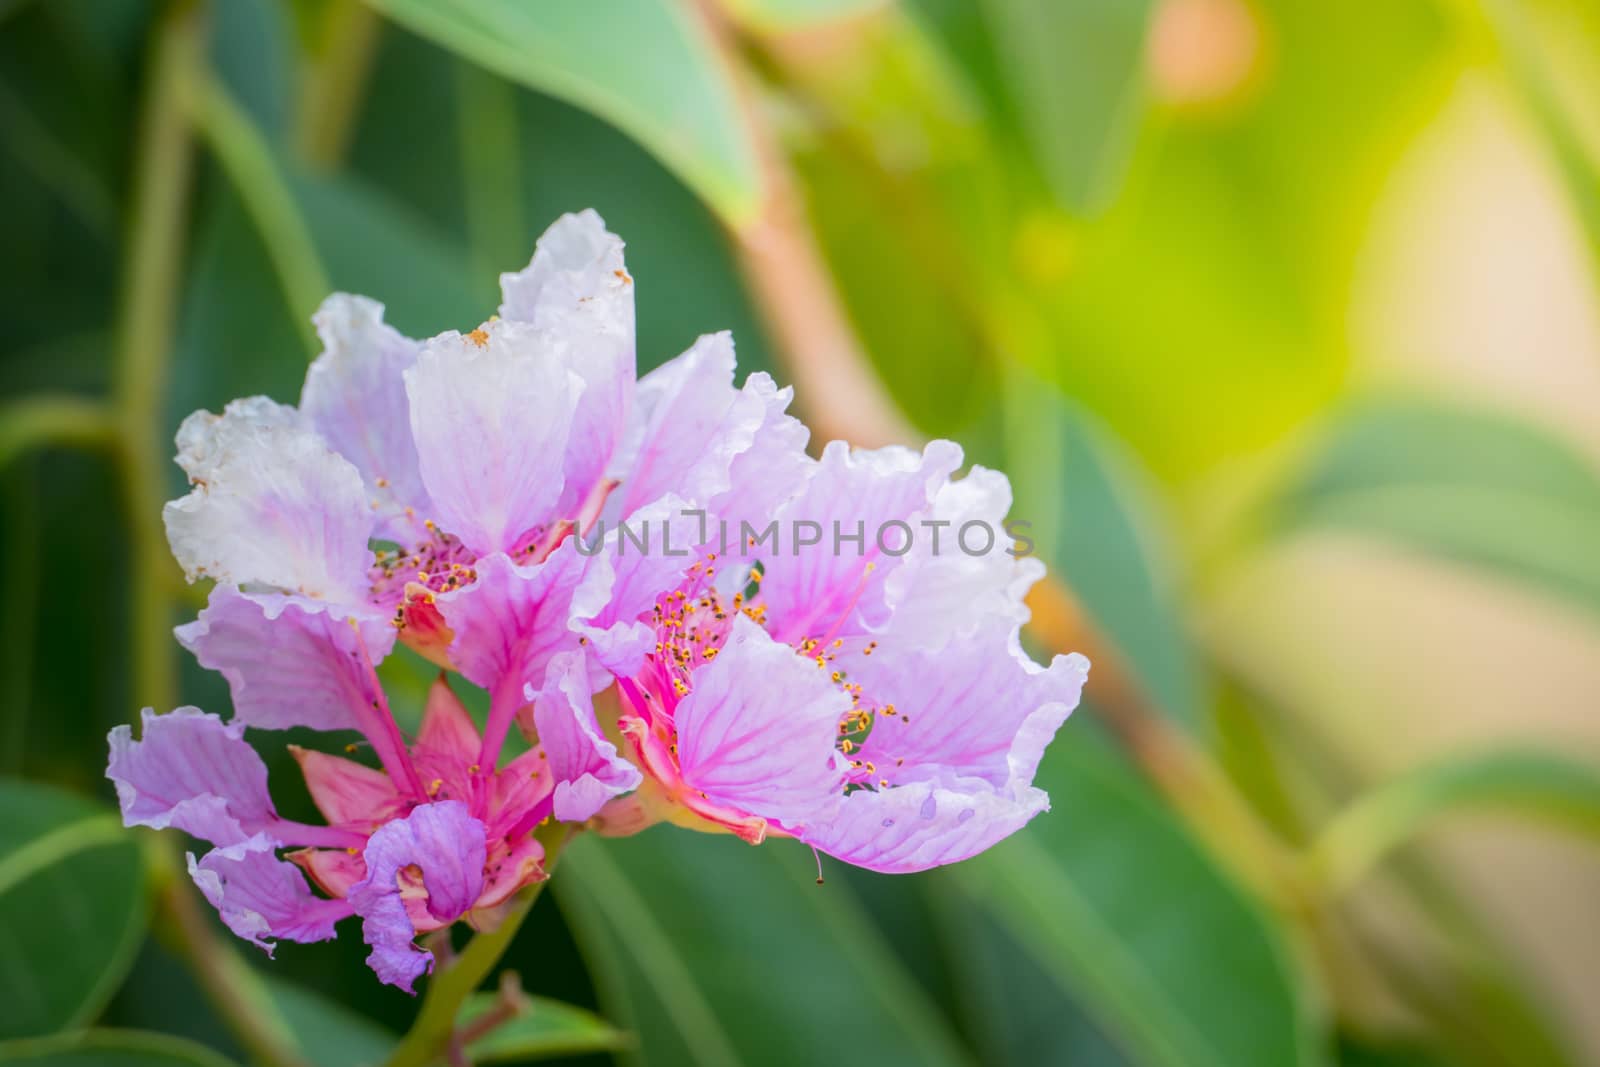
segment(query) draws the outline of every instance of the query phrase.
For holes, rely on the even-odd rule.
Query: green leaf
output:
[[[601,6],[580,0],[545,0],[535,5],[509,0],[369,0],[375,7],[415,32],[508,79],[561,98],[611,122],[656,155],[730,224],[739,225],[756,213],[762,194],[759,166],[736,103],[735,90],[707,38],[684,6],[664,0],[613,0]]]
[[[302,1052],[315,1067],[354,1067],[381,1063],[393,1049],[399,1038],[374,1021],[307,988],[282,979],[268,977],[263,980],[272,999],[288,1024]]]
[[[1150,0],[987,0],[983,5],[1023,135],[1063,207],[1080,214],[1092,214],[1109,200],[1119,186],[1129,159],[1142,109],[1141,67],[1146,27],[1153,4]]]
[[[45,1034],[86,1024],[99,1013],[126,975],[147,925],[146,894],[139,848],[116,815],[89,801],[41,784],[0,779],[0,1005],[0,1039]]]
[[[1126,658],[1129,666],[1163,712],[1194,731],[1202,721],[1202,698],[1195,660],[1181,624],[1172,569],[1143,474],[1126,448],[1047,384],[1014,369],[1007,391],[1006,469],[1013,472],[1016,500],[1012,516],[1029,523],[1036,552],[1073,591],[1086,611]]]
[[[1309,862],[1319,881],[1335,890],[1347,888],[1379,862],[1388,852],[1411,840],[1440,818],[1468,811],[1514,814],[1565,828],[1600,841],[1600,767],[1553,753],[1530,750],[1489,752],[1444,760],[1412,771],[1368,791],[1328,823],[1313,849]]]
[[[189,1041],[161,1034],[126,1030],[100,1029],[36,1038],[0,1042],[0,1063],[11,1065],[36,1065],[40,1067],[231,1067],[231,1062],[209,1048]]]
[[[775,1067],[827,1063],[847,1049],[850,1057],[862,1063],[940,1065],[967,1063],[967,1055],[928,998],[864,917],[860,902],[838,879],[818,887],[809,852],[782,840],[752,848],[729,836],[701,834],[663,826],[626,840],[579,839],[567,850],[552,886],[585,955],[607,1013],[637,1035],[637,1046],[621,1058],[636,1064],[696,1063],[704,1067],[744,1063]]]
[[[523,1011],[469,1046],[469,1054],[475,1063],[511,1063],[544,1058],[620,1050],[628,1045],[627,1036],[591,1012],[550,998],[531,997]],[[493,1008],[500,998],[493,993],[479,993],[468,999],[458,1020],[458,1026],[464,1026]]]
[[[1506,416],[1418,401],[1391,400],[1371,403],[1345,414],[1331,428],[1277,505],[1278,532],[1287,533],[1321,527],[1375,535],[1429,554],[1469,564],[1516,579],[1600,612],[1600,476],[1571,447],[1533,426]]]
[[[1310,1014],[1278,935],[1252,900],[1224,874],[1110,748],[1068,729],[1048,751],[1038,782],[1051,795],[1052,807],[1023,833],[973,861],[952,868],[953,880],[972,905],[993,915],[1065,997],[1082,1006],[1097,1025],[1139,1067],[1288,1067],[1322,1062]]]

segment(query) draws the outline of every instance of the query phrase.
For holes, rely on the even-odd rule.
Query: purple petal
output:
[[[932,538],[919,534],[910,553],[885,581],[885,596],[893,611],[893,621],[887,624],[899,642],[920,647],[939,647],[1000,616],[1014,628],[1027,621],[1028,611],[1022,598],[1046,572],[1041,560],[1013,557],[1009,551],[1014,545],[1004,528],[1012,500],[1010,481],[1001,473],[975,465],[964,478],[941,485],[925,518],[945,522],[937,554],[932,551]]]
[[[299,868],[275,857],[272,841],[263,834],[209,852],[197,862],[192,852],[187,858],[189,875],[232,932],[271,953],[275,945],[268,937],[304,943],[333,939],[335,922],[353,912],[347,901],[320,899],[313,894]]]
[[[535,696],[530,688],[527,696],[534,701],[533,716],[540,748],[545,754],[556,784],[553,798],[555,818],[564,822],[583,822],[596,813],[609,799],[637,788],[643,778],[637,768],[619,755],[615,746],[604,737],[594,711],[589,676],[581,654],[569,653],[558,657],[550,664],[543,690]]]
[[[299,408],[323,439],[357,468],[364,481],[367,494],[377,504],[378,536],[408,543],[415,538],[421,520],[405,511],[408,506],[424,517],[432,512],[419,474],[417,452],[410,433],[409,406],[403,375],[415,362],[419,345],[383,322],[384,305],[368,298],[338,293],[326,299],[313,318],[324,349],[307,372]]]
[[[840,800],[845,776],[835,746],[839,722],[851,702],[814,663],[771,639],[758,625],[741,615],[735,619],[731,635],[715,659],[694,671],[691,692],[679,702],[675,714],[679,765],[684,782],[717,804],[750,813],[793,829],[827,818]]]
[[[884,578],[901,561],[893,554],[904,541],[903,532],[889,522],[910,523],[914,539],[926,536],[917,526],[936,493],[961,462],[961,449],[947,441],[932,441],[921,454],[900,447],[855,451],[837,440],[829,444],[803,492],[778,511],[779,537],[797,544],[796,529],[806,523],[806,539],[817,538],[815,545],[797,549],[786,543],[766,561],[761,593],[773,634],[787,643],[797,643],[806,637],[845,636],[866,632],[886,621],[888,610],[884,597]],[[863,541],[835,546],[835,530],[846,537],[861,532]],[[891,552],[881,553],[879,532],[887,530],[881,541]]]
[[[412,432],[419,452],[421,476],[433,503],[433,518],[478,554],[512,550],[533,529],[550,521],[564,485],[564,452],[584,380],[567,368],[586,338],[570,331],[541,330],[524,323],[500,320],[466,336],[447,332],[425,343],[415,365],[405,372]]]
[[[436,597],[436,606],[454,635],[450,648],[451,663],[474,684],[493,690],[508,679],[519,695],[526,685],[542,683],[547,665],[556,653],[577,648],[577,636],[569,627],[569,619],[597,611],[603,603],[573,606],[585,575],[584,560],[573,550],[570,540],[543,563],[524,567],[499,553],[480,559],[476,565],[477,579],[470,586]]]
[[[114,782],[126,825],[162,829],[170,826],[218,845],[233,845],[274,824],[277,817],[268,793],[267,768],[259,756],[243,739],[244,723],[225,724],[219,717],[186,706],[163,716],[146,707],[142,714],[141,740],[134,741],[129,725],[117,725],[109,734],[110,757],[106,776]]]
[[[564,348],[568,366],[586,385],[573,416],[570,438],[566,444],[565,485],[557,513],[569,518],[603,474],[622,436],[633,394],[635,354],[633,284],[624,267],[621,240],[606,231],[603,220],[592,209],[557,220],[538,241],[532,262],[523,271],[500,276],[504,296],[500,317],[586,338],[581,344]]]
[[[786,411],[793,398],[793,387],[778,388],[770,376],[758,371],[747,378],[743,393],[754,400],[762,415],[750,447],[735,456],[729,470],[729,487],[706,502],[708,509],[732,522],[749,521],[758,528],[774,515],[779,507],[797,494],[805,487],[812,463],[805,450],[810,436],[809,429]]]
[[[178,434],[178,460],[195,486],[188,495],[165,506],[164,516],[171,549],[191,581],[204,576],[231,583],[261,585],[316,598],[352,601],[365,594],[372,556],[367,543],[375,521],[360,472],[346,459],[332,450],[295,410],[257,396],[230,403],[221,417],[201,410],[186,418]]]
[[[876,791],[858,790],[846,796],[832,821],[808,827],[801,840],[847,863],[885,873],[910,873],[966,859],[986,850],[1024,826],[1035,815],[1049,807],[1045,792],[1029,786],[1001,789],[977,779],[957,779],[945,784],[923,782]]]
[[[768,423],[770,406],[788,400],[771,387],[770,378],[755,375],[742,391],[732,388],[735,360],[731,335],[725,332],[700,337],[689,350],[639,380],[631,427],[610,473],[622,483],[607,505],[606,516],[613,520],[625,517],[669,492],[700,505],[720,502],[733,486],[731,471],[737,457],[753,448],[757,434]],[[781,410],[773,419],[773,439],[764,447],[777,451],[796,440],[792,427],[779,424]],[[794,455],[797,462],[803,459],[803,451]]]
[[[1088,661],[1077,654],[1055,657],[1048,669],[1034,664],[1019,645],[1014,622],[995,616],[984,628],[941,649],[906,649],[893,634],[884,636],[872,656],[850,656],[846,669],[851,680],[862,685],[863,697],[878,709],[893,704],[894,714],[878,713],[862,750],[896,783],[956,776],[981,779],[999,788],[1014,780],[1029,783],[1044,747],[1078,702],[1088,671]]]
[[[357,711],[375,699],[367,664],[380,662],[392,648],[396,634],[387,617],[365,612],[353,620],[339,617],[334,606],[302,597],[244,593],[226,584],[212,590],[209,604],[195,621],[176,629],[179,640],[205,668],[220,671],[229,682],[237,718],[254,727],[280,729],[301,725],[323,730],[358,729]]]
[[[398,878],[403,869],[414,865],[421,870],[429,915],[447,925],[471,908],[484,889],[484,868],[487,852],[484,827],[461,801],[444,801],[417,806],[406,818],[389,822],[372,835],[365,849],[366,876],[351,887],[349,897],[355,912],[363,918],[363,937],[372,950],[367,960],[382,981],[411,992],[415,979],[432,968],[433,955],[412,943],[416,933],[400,893]]]

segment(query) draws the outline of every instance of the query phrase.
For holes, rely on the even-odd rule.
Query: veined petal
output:
[[[541,330],[523,322],[493,321],[468,336],[447,332],[425,343],[415,365],[405,372],[412,432],[418,449],[421,475],[440,525],[478,554],[513,550],[530,531],[550,522],[564,485],[565,450],[584,380],[568,368],[581,339],[564,330]]]
[[[191,878],[231,931],[271,954],[274,946],[269,937],[306,943],[332,939],[335,922],[353,912],[347,901],[320,899],[313,894],[299,868],[274,856],[273,842],[264,835],[212,850],[197,862],[192,852],[186,857]]]
[[[500,276],[504,296],[500,317],[529,323],[538,328],[573,335],[576,343],[561,349],[569,368],[583,380],[584,388],[574,413],[564,468],[565,484],[557,513],[570,518],[592,486],[601,478],[622,437],[634,391],[635,344],[633,283],[623,264],[623,242],[605,229],[604,221],[592,209],[560,217],[539,239],[532,261],[523,271]]]
[[[417,806],[407,817],[386,824],[371,836],[364,853],[367,875],[350,889],[350,902],[363,920],[363,937],[372,950],[367,960],[381,980],[412,993],[415,978],[432,969],[433,955],[413,944],[416,931],[401,895],[398,878],[404,868],[419,867],[427,894],[426,913],[441,924],[449,924],[469,910],[482,892],[487,851],[484,827],[461,801],[445,801]]]
[[[642,780],[639,770],[619,755],[614,745],[604,737],[594,711],[588,673],[580,653],[565,653],[551,661],[542,691],[535,695],[530,687],[526,695],[533,703],[533,715],[540,749],[545,753],[554,781],[553,812],[557,821],[582,823],[597,812],[609,799],[637,788]]]
[[[1079,654],[1056,656],[1047,669],[1034,664],[1020,646],[1014,622],[998,615],[972,634],[953,640],[944,648],[908,648],[888,636],[875,655],[850,657],[847,672],[881,710],[874,717],[871,733],[861,748],[896,783],[956,776],[981,779],[998,788],[1016,779],[1029,784],[1043,749],[1078,703],[1090,664]]]
[[[757,446],[757,433],[769,433],[744,474],[749,478],[778,464],[782,482],[764,488],[798,490],[798,474],[805,463],[805,429],[781,412],[788,397],[774,388],[764,374],[753,374],[742,391],[733,388],[733,334],[717,333],[700,337],[686,353],[660,366],[639,381],[632,424],[609,474],[623,483],[606,507],[606,515],[616,521],[670,492],[702,507],[723,503],[733,487],[734,462]],[[738,516],[754,521],[767,515],[751,514]],[[788,451],[798,441],[798,451]]]
[[[858,790],[845,797],[832,821],[811,825],[801,837],[806,843],[845,862],[884,873],[911,873],[973,857],[1023,827],[1034,815],[1049,809],[1046,793],[1030,786],[999,788],[978,779],[957,779],[946,784],[923,782],[876,791]]]
[[[896,641],[907,647],[938,647],[1000,617],[1014,627],[1026,622],[1029,614],[1022,598],[1046,571],[1041,560],[1011,556],[1012,541],[1004,526],[1013,499],[1009,482],[1004,474],[975,465],[965,477],[940,486],[924,519],[943,523],[937,553],[930,537],[919,535],[904,561],[885,580],[885,597],[894,614],[886,628],[893,630]]]
[[[500,552],[483,558],[476,563],[477,580],[467,587],[437,596],[435,604],[454,635],[450,648],[450,659],[468,680],[491,691],[502,683],[515,685],[514,694],[519,696],[525,686],[543,681],[545,668],[556,653],[577,648],[577,635],[569,628],[569,619],[598,610],[600,603],[574,606],[574,600],[585,575],[584,562],[568,541],[542,563],[522,567]]]
[[[676,707],[677,755],[683,783],[717,805],[741,810],[793,829],[827,819],[841,800],[845,774],[835,747],[839,722],[851,703],[829,680],[829,675],[785,645],[776,642],[750,620],[740,615],[716,659],[694,671],[692,689]]]
[[[361,728],[357,711],[376,698],[367,665],[379,663],[391,650],[396,635],[387,618],[367,611],[346,619],[335,606],[303,597],[244,593],[228,584],[214,587],[208,605],[195,621],[175,630],[180,642],[205,668],[219,671],[228,679],[237,718],[252,726],[277,730],[299,725],[324,730]]]
[[[926,535],[915,526],[936,493],[962,461],[960,448],[949,441],[933,441],[920,453],[894,446],[865,452],[837,441],[829,443],[804,490],[778,512],[780,536],[794,541],[766,562],[761,594],[773,634],[785,642],[797,642],[806,637],[847,636],[871,631],[888,619],[883,580],[900,561],[895,552],[904,543],[904,532],[888,523],[908,523],[913,538]],[[836,549],[836,532],[846,538],[861,534],[861,540]],[[798,531],[804,528],[812,546],[800,548]],[[881,539],[890,552],[879,551],[880,531],[888,530]]]
[[[269,796],[267,768],[257,753],[243,738],[243,722],[224,723],[220,718],[191,707],[183,707],[161,716],[148,707],[142,713],[141,739],[134,742],[129,725],[118,725],[109,734],[110,756],[106,775],[115,785],[126,826],[171,827],[219,845],[234,845],[269,827],[278,818]]]
[[[309,368],[301,395],[300,409],[322,438],[356,467],[363,479],[368,496],[377,504],[378,536],[409,544],[419,531],[421,519],[432,512],[419,474],[417,452],[411,436],[404,372],[415,363],[419,345],[383,322],[384,305],[368,298],[340,293],[328,297],[312,318],[325,348]]]
[[[331,449],[294,409],[257,397],[231,402],[220,417],[201,410],[186,418],[178,434],[178,460],[195,486],[188,495],[165,506],[164,516],[171,549],[191,581],[204,576],[231,583],[261,585],[320,599],[354,601],[365,593],[372,556],[367,544],[375,519],[361,475],[349,461]]]

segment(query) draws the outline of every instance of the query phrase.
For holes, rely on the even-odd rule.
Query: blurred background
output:
[[[257,392],[291,403],[316,345],[308,314],[334,288],[373,295],[410,336],[474,326],[497,305],[496,275],[526,263],[535,236],[560,213],[594,206],[624,239],[637,290],[641,371],[680,353],[699,333],[732,328],[743,366],[794,384],[814,437],[877,444],[946,435],[1008,473],[1053,579],[1033,597],[1035,653],[1081,650],[1095,661],[1087,697],[1040,770],[1055,810],[978,862],[895,879],[830,865],[819,889],[807,850],[670,831],[574,846],[508,958],[530,992],[582,1008],[558,1037],[485,1053],[505,1061],[583,1053],[643,1064],[1063,1064],[1108,1067],[1600,1065],[1600,152],[1600,7],[1583,0],[218,0],[0,0],[0,562],[0,1040],[0,1061],[68,1062],[45,1035],[99,1025],[173,1036],[104,1039],[85,1063],[305,1062],[328,1066],[378,1061],[416,1004],[371,979],[358,935],[260,958],[201,917],[171,845],[120,831],[103,776],[106,732],[147,705],[227,711],[227,689],[179,651],[169,631],[204,602],[168,560],[158,507],[183,491],[169,442],[183,414]],[[418,710],[427,669],[400,655],[383,669],[396,705]],[[274,793],[302,788],[280,760]]]

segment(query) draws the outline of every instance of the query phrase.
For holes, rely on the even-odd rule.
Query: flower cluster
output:
[[[909,873],[968,857],[1003,839],[1048,806],[1031,779],[1044,748],[1078,700],[1088,662],[1073,654],[1040,668],[1021,650],[1022,596],[1044,568],[995,544],[985,553],[885,552],[868,538],[846,553],[826,541],[720,554],[705,532],[767,525],[1004,524],[1011,494],[1004,476],[976,467],[961,479],[956,445],[855,451],[835,441],[812,459],[806,429],[786,411],[792,392],[755,373],[736,389],[732,339],[712,334],[647,376],[635,379],[633,288],[618,241],[590,211],[554,223],[524,270],[503,276],[499,314],[475,329],[414,342],[383,323],[383,307],[362,297],[332,296],[314,318],[325,349],[309,370],[297,408],[256,396],[187,418],[176,455],[193,488],[164,512],[171,547],[190,578],[214,580],[206,609],[176,633],[183,645],[230,684],[232,721],[187,707],[112,731],[109,769],[127,824],[176,828],[215,846],[189,865],[194,880],[234,932],[260,945],[331,938],[338,920],[359,915],[378,977],[407,990],[433,963],[417,936],[459,921],[492,926],[519,888],[548,876],[536,828],[550,820],[623,835],[662,821],[759,841],[786,835],[854,865]],[[281,819],[268,793],[266,769],[244,729],[359,731],[378,764],[294,747],[323,826]],[[412,739],[398,728],[375,670],[399,640],[443,668]],[[446,679],[454,671],[489,695],[481,731]],[[529,747],[505,758],[514,727]]]

